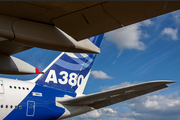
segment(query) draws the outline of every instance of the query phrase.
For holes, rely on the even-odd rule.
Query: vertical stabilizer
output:
[[[56,89],[60,89],[65,91],[74,92],[80,94],[82,94],[84,90],[86,84],[90,74],[90,71],[92,67],[96,54],[75,53],[63,52],[62,52],[48,67],[43,70],[44,74],[43,75],[39,75],[35,80],[35,82],[39,85],[56,88]],[[90,38],[88,39],[93,43],[98,47],[99,47],[102,40],[104,34],[100,34],[102,35],[98,35]]]

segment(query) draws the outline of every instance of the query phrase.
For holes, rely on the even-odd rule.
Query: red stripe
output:
[[[42,73],[40,72],[39,71],[36,67],[35,69],[36,74],[37,73]]]

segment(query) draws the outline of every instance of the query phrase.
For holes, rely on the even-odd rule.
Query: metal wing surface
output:
[[[103,33],[135,23],[154,17],[170,12],[180,9],[180,1],[17,1],[0,1],[0,14],[19,18],[23,19],[42,23],[56,26],[77,40],[81,40],[90,37]]]
[[[96,109],[110,105],[120,102],[136,97],[152,92],[168,87],[166,84],[170,84],[175,82],[173,81],[164,81],[160,80],[158,81],[154,81],[137,84],[125,87],[112,90],[110,90],[93,94],[82,96],[74,98],[60,99],[56,99],[56,101],[62,104],[66,105],[77,106],[81,106],[85,105],[90,106]]]

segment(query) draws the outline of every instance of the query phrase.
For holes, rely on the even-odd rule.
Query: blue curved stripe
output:
[[[59,59],[58,62],[57,60],[55,64],[69,70],[73,70],[77,71],[81,69],[82,70],[86,69],[86,68],[90,67],[89,66],[93,61],[93,59],[89,57],[88,58],[87,56],[85,61],[83,61],[78,58],[71,58],[73,57],[69,58],[71,59],[72,62],[72,60],[76,62],[78,62],[76,63],[78,64],[69,62],[70,60],[69,61],[65,60],[67,61],[65,61],[61,59]],[[63,55],[67,55],[67,56],[69,55],[65,54]],[[79,57],[79,56],[80,55],[76,56]],[[83,65],[83,69],[82,68]],[[71,67],[68,67],[69,66]]]

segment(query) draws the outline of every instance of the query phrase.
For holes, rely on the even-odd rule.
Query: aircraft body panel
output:
[[[19,110],[19,105],[21,102],[29,93],[33,88],[35,85],[36,84],[27,82],[23,81],[15,80],[10,79],[0,78],[0,81],[1,79],[3,86],[2,84],[3,88],[3,93],[0,93],[0,98],[1,110],[0,115],[1,119],[6,117],[14,108],[15,110],[17,106]]]
[[[4,94],[0,93],[0,108],[3,104],[3,107],[1,109],[0,115],[0,119],[7,120],[15,119],[13,120],[24,119],[31,120],[31,119],[35,120],[46,119],[60,119],[69,117],[87,112],[91,110],[92,110],[92,108],[87,106],[71,106],[67,107],[66,105],[63,105],[58,102],[56,102],[56,98],[62,98],[66,95],[69,96],[74,97],[77,95],[74,93],[68,92],[52,88],[40,86],[34,83],[29,82],[25,81],[14,80],[10,79],[0,78],[0,81],[3,81],[4,90]],[[9,87],[12,86],[12,88]],[[5,107],[8,106],[7,108]]]

